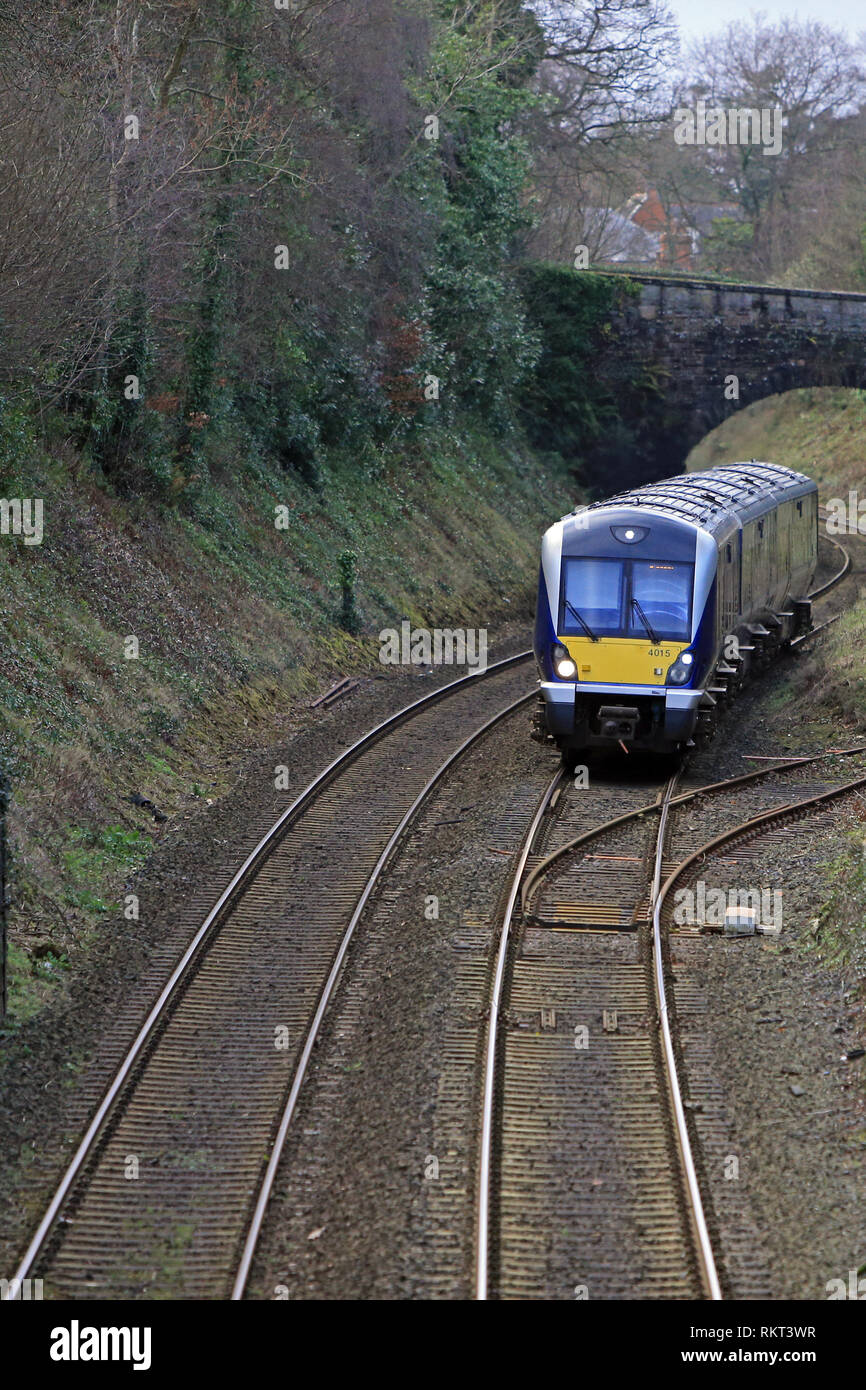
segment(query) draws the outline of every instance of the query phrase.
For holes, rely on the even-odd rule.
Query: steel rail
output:
[[[541,881],[557,861],[586,843],[608,833],[613,829],[647,814],[658,812],[662,803],[658,800],[622,814],[579,835],[558,848],[535,865],[522,884],[521,893],[521,907],[524,914],[531,916],[531,900],[537,891]],[[771,763],[760,769],[699,787],[672,797],[671,806],[678,807],[702,795],[718,792],[755,781],[777,772],[785,772],[835,756],[844,757],[866,754],[866,745],[845,749],[833,749],[814,755],[806,755]]]
[[[519,854],[503,919],[491,992],[486,1042],[482,1102],[482,1124],[478,1187],[476,1247],[476,1299],[484,1301],[488,1298],[490,1196],[494,1101],[499,1018],[512,919],[522,876],[538,829],[556,790],[566,775],[565,769],[560,766],[547,788],[532,819]]]
[[[843,614],[837,614],[827,620],[792,639],[788,645],[789,649],[798,648],[800,644],[813,637],[831,625],[840,620]]]
[[[712,854],[719,848],[737,839],[761,833],[776,820],[783,822],[837,798],[866,787],[866,776],[813,796],[770,809],[722,833],[698,848],[671,871],[660,892],[660,905],[664,901],[672,885],[691,867],[699,860]]]
[[[175,967],[131,1045],[102,1098],[25,1252],[0,1301],[11,1301],[27,1276],[66,1198],[131,1071],[174,997],[180,983],[226,909],[280,837],[333,778],[365,749],[387,732],[411,718],[418,710],[444,698],[473,681],[483,679],[533,657],[529,649],[488,666],[484,672],[467,675],[438,688],[388,717],[354,742],[316,776],[274,823],[246,858],[200,926]]]
[[[681,1092],[669,1016],[669,1010],[665,982],[660,919],[661,895],[661,877],[666,829],[673,793],[679,773],[669,781],[662,804],[658,830],[651,896],[653,943],[653,973],[662,1039],[664,1065],[683,1173],[686,1185],[687,1202],[703,1283],[710,1300],[722,1300],[721,1288],[703,1206],[703,1202],[696,1171]]]
[[[535,697],[535,692],[530,692],[500,711],[462,742],[432,776],[404,815],[382,852],[364,888],[345,931],[324,986],[299,1059],[249,1227],[231,1294],[232,1300],[239,1300],[243,1294],[288,1132],[319,1031],[341,971],[343,962],[357,925],[372,892],[406,829],[440,781],[458,760],[485,734],[497,724]]]
[[[688,1131],[688,1126],[679,1088],[664,980],[661,915],[665,901],[673,885],[698,861],[735,840],[761,834],[775,822],[784,822],[846,794],[866,787],[866,777],[856,779],[839,787],[763,813],[721,834],[701,847],[673,869],[663,884],[659,885],[663,856],[663,822],[672,803],[670,797],[662,813],[657,848],[653,904],[653,954],[659,1012],[668,1075],[673,1084],[672,1097],[675,1114],[678,1140],[688,1184],[691,1211],[704,1280],[711,1299],[720,1300],[722,1295],[702,1202]]]
[[[848,573],[852,564],[852,559],[848,550],[840,543],[825,533],[825,539],[843,554],[844,560],[842,567],[832,578],[806,595],[807,599],[812,600],[823,595],[842,581]],[[826,513],[824,519],[826,520]]]

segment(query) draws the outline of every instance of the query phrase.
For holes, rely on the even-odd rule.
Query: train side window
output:
[[[764,521],[759,519],[758,526],[758,533],[759,537],[763,538],[764,532]]]
[[[800,516],[802,516],[802,500],[797,500],[797,511]]]
[[[730,543],[727,543],[726,548],[726,555],[727,561],[729,564],[732,560],[732,547]]]

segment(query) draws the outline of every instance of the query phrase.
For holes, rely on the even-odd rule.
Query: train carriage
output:
[[[712,727],[718,708],[733,697],[752,667],[811,626],[810,590],[817,565],[818,493],[813,480],[780,465],[751,461],[651,483],[570,513],[550,528],[543,537],[534,650],[541,680],[533,736],[556,743],[566,755],[588,748],[618,746],[669,753],[689,743],[699,726]]]

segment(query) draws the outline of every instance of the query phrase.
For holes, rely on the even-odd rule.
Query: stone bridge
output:
[[[622,395],[624,419],[640,448],[643,477],[661,477],[681,471],[691,447],[733,412],[762,398],[796,388],[828,386],[866,387],[866,294],[769,287],[629,273],[628,279],[640,287],[637,297],[621,296],[610,326],[609,353],[615,364],[613,385],[627,377],[631,383],[642,382],[641,390]]]

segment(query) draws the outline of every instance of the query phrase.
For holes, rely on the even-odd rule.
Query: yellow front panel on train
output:
[[[567,649],[578,667],[576,679],[580,682],[643,685],[659,686],[663,684],[668,669],[689,644],[681,642],[663,642],[655,646],[645,638],[600,638],[595,643],[586,637],[569,635],[557,638]]]

